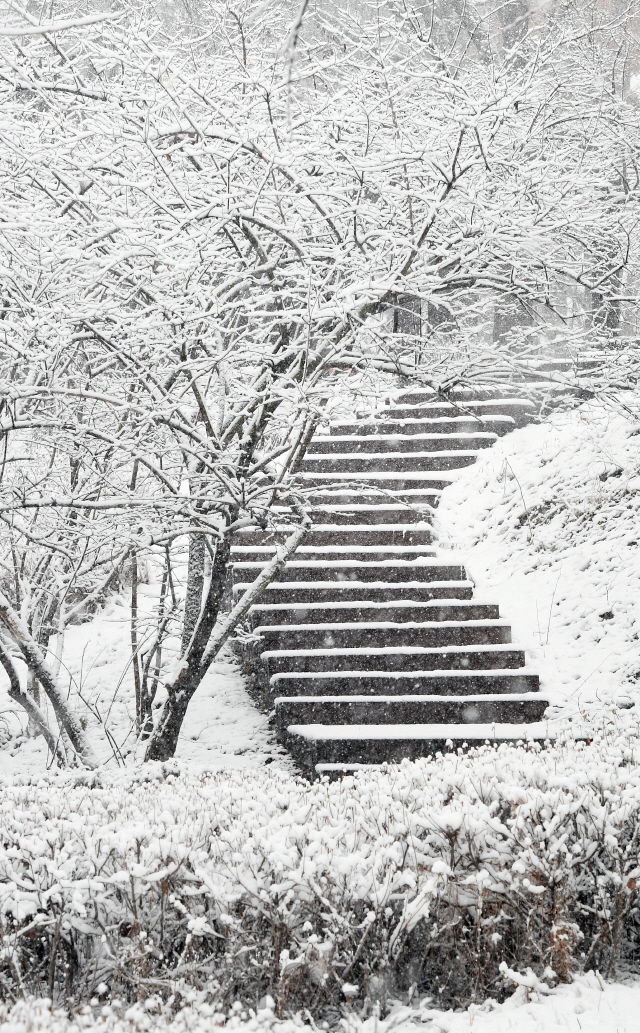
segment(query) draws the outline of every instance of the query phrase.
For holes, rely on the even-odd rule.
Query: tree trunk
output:
[[[208,632],[204,628],[202,620],[192,640],[192,647],[196,639],[204,643],[203,647],[190,652],[189,657],[184,657],[167,688],[168,694],[159,722],[149,742],[144,760],[166,761],[174,756],[176,750],[183,721],[192,698],[211,664],[222,647],[254,602],[275,577],[306,536],[311,526],[310,518],[305,516],[302,526],[298,527],[282,546],[277,548],[275,556],[265,567],[229,614],[215,627],[207,622]],[[220,586],[216,593],[219,609],[230,552],[230,538],[228,538],[224,555],[226,559],[224,571],[220,562],[217,570],[218,550],[214,561],[211,588],[216,578]]]
[[[43,735],[51,752],[63,764],[64,758],[54,735],[49,727],[45,716],[36,702],[29,694],[22,691],[16,669],[10,656],[0,644],[0,664],[4,669],[9,679],[9,696],[21,705],[26,712],[30,723],[38,729],[38,733]]]
[[[206,550],[204,534],[190,534],[189,539],[189,550],[187,582],[181,648],[181,654],[185,654],[201,613],[204,582],[205,551]]]
[[[47,667],[39,646],[30,634],[25,624],[14,610],[6,596],[0,593],[0,618],[22,653],[28,667],[38,679],[52,705],[60,728],[64,729],[77,756],[86,767],[93,768],[98,767],[98,761],[81,725],[69,707],[67,702],[60,692],[54,679]]]
[[[407,294],[401,294],[396,296],[393,314],[393,332],[417,337],[421,336],[422,325],[421,308],[421,299]]]

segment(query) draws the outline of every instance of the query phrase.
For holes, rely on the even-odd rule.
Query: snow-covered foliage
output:
[[[208,1002],[227,1009],[237,1000],[248,1008],[270,993],[280,1016],[306,1007],[315,1017],[335,1019],[346,994],[365,1010],[416,994],[454,1005],[506,996],[514,972],[530,968],[547,985],[568,980],[573,970],[597,968],[609,977],[635,944],[640,856],[640,766],[637,759],[637,729],[613,722],[590,744],[570,741],[550,748],[489,747],[309,785],[280,770],[223,774],[195,779],[159,771],[105,784],[67,776],[4,789],[0,803],[0,907],[2,915],[2,993],[10,999],[26,992],[83,1000],[99,992],[126,1000],[206,989]]]
[[[526,985],[527,977],[502,1005],[490,1000],[483,1005],[472,1005],[465,1011],[442,1011],[432,1007],[429,997],[407,1007],[396,1003],[387,1018],[383,1020],[376,1015],[363,1019],[356,1011],[347,1009],[337,1025],[341,1033],[431,1033],[467,1033],[472,1028],[477,1033],[507,1033],[517,1027],[520,1033],[631,1033],[637,1028],[640,986],[633,982],[626,984],[609,984],[595,973],[579,977],[570,985],[534,990]],[[318,1027],[303,1013],[287,1019],[276,1018],[271,998],[266,997],[262,1007],[244,1009],[238,1004],[224,1013],[196,1000],[182,1007],[175,1016],[160,1006],[156,996],[130,1007],[115,1004],[85,1006],[74,1010],[71,1019],[66,1009],[54,1009],[48,999],[32,1000],[0,1007],[0,1025],[4,1033],[146,1033],[217,1033],[222,1026],[230,1033],[315,1033]]]
[[[481,594],[499,603],[513,625],[515,639],[525,646],[532,666],[541,672],[545,694],[567,715],[612,703],[627,707],[637,703],[640,666],[638,599],[640,584],[640,431],[637,394],[602,402],[589,402],[570,412],[555,412],[543,424],[534,424],[504,437],[490,450],[480,453],[476,465],[462,471],[455,483],[444,492],[437,517],[441,546],[456,548]]]

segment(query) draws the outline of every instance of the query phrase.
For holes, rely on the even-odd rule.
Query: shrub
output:
[[[384,1013],[390,1001],[428,995],[440,1006],[460,1006],[489,997],[504,999],[512,985],[505,970],[529,968],[545,981],[569,981],[573,971],[595,968],[612,977],[618,960],[634,953],[637,931],[639,860],[640,769],[634,735],[613,731],[590,744],[569,741],[555,746],[490,746],[310,784],[280,770],[224,772],[199,779],[153,770],[153,775],[98,776],[91,785],[61,777],[4,789],[0,803],[0,909],[1,919],[0,990],[5,1001],[32,993],[61,1002],[158,999],[178,1006],[196,992],[223,1010],[238,1002],[256,1010],[269,994],[279,1017],[304,1009],[316,1018],[336,1022],[345,1002],[366,1016],[377,1002]]]

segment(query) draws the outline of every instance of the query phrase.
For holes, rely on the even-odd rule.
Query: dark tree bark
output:
[[[421,336],[422,328],[421,299],[407,294],[401,294],[396,297],[393,313],[393,332],[417,337]]]
[[[181,657],[177,674],[167,687],[168,695],[159,721],[150,738],[144,760],[167,760],[175,754],[183,721],[191,700],[205,673],[201,668],[203,656],[219,614],[224,595],[231,548],[231,535],[227,535],[217,545],[212,566],[211,580],[204,604],[201,608],[200,618],[187,641],[187,650]]]
[[[189,548],[187,580],[181,648],[181,653],[184,654],[189,644],[199,618],[202,606],[206,546],[204,534],[190,534],[189,539]]]
[[[218,545],[213,565],[211,584],[200,621],[193,636],[188,651],[167,687],[168,695],[159,721],[148,744],[145,760],[165,761],[174,756],[178,744],[181,728],[192,698],[215,657],[253,603],[276,576],[301,543],[311,527],[311,519],[304,513],[301,524],[277,550],[275,556],[263,569],[229,614],[215,627],[223,598],[226,572],[230,558],[231,534]]]

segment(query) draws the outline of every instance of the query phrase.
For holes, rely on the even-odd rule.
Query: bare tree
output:
[[[131,584],[130,638],[137,728],[150,760],[172,756],[189,703],[213,660],[248,608],[303,539],[309,525],[307,493],[294,472],[344,369],[378,368],[407,373],[441,388],[444,376],[425,350],[416,361],[416,324],[400,335],[380,315],[408,297],[411,313],[439,319],[469,359],[448,374],[447,384],[498,368],[502,357],[478,344],[478,330],[499,295],[550,312],[550,285],[561,279],[613,296],[621,263],[633,261],[633,195],[603,190],[603,174],[625,162],[627,182],[635,176],[637,118],[590,63],[580,40],[554,30],[520,39],[496,62],[437,43],[401,5],[379,4],[371,17],[358,19],[338,6],[300,7],[293,22],[281,5],[233,5],[216,0],[199,13],[207,32],[181,41],[132,8],[125,20],[2,43],[1,89],[6,117],[0,129],[0,272],[3,284],[0,339],[3,450],[0,618],[7,634],[1,658],[17,700],[22,692],[12,650],[29,668],[31,719],[42,728],[47,715],[34,709],[39,684],[53,707],[59,728],[46,731],[89,765],[99,752],[80,722],[82,700],[63,698],[54,670],[67,624],[83,617],[119,577]],[[225,613],[225,590],[234,536],[242,527],[269,527],[275,512],[290,534],[237,607]],[[141,631],[137,592],[138,568],[151,554],[163,560],[155,627]],[[189,542],[185,592],[178,598],[172,581],[176,548]]]

